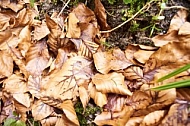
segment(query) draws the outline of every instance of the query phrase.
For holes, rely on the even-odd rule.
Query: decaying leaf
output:
[[[111,70],[117,70],[124,69],[130,66],[131,64],[132,66],[132,63],[126,59],[125,54],[119,49],[115,49],[111,52],[98,52],[93,55],[94,60],[96,68],[100,73],[106,74]]]
[[[124,82],[124,76],[120,73],[112,72],[114,73],[105,74],[105,75],[97,73],[94,77],[93,75],[92,81],[95,85],[97,90],[103,93],[113,93],[125,95],[132,95],[132,94],[128,89]]]
[[[127,68],[123,71],[125,72],[123,73],[126,78],[130,80],[141,80],[143,77],[143,72],[141,68],[137,66],[131,66]]]
[[[32,45],[29,49],[27,53],[26,54],[26,70],[33,76],[38,76],[42,74],[42,72],[47,66],[49,59],[49,55],[46,43],[47,42],[41,41],[37,43]]]
[[[13,60],[10,53],[8,51],[4,50],[2,51],[0,51],[0,65],[1,63],[0,68],[0,78],[5,77],[10,77],[8,76],[12,75],[13,71]]]
[[[126,126],[135,126],[140,125],[144,117],[145,116],[142,116],[138,117],[131,117],[125,125]]]
[[[149,126],[158,125],[159,124],[161,120],[164,116],[165,111],[163,110],[158,110],[160,111],[155,111],[151,113],[150,113],[144,117],[144,118],[141,123],[141,126]]]
[[[68,119],[73,123],[78,126],[79,126],[79,124],[76,113],[75,112],[75,108],[74,110],[73,104],[71,100],[67,100],[65,101],[61,104],[60,108],[62,108],[62,109],[65,114],[67,118]]]
[[[53,111],[53,108],[39,100],[36,100],[34,104],[32,106],[32,114],[34,118],[34,120],[40,120],[44,119],[50,115]]]

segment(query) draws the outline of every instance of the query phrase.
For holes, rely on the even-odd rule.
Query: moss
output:
[[[74,107],[75,107],[75,109],[80,125],[81,126],[87,126],[85,125],[91,126],[95,126],[95,124],[91,121],[93,121],[95,117],[95,113],[96,115],[97,113],[102,111],[102,109],[98,106],[94,105],[96,104],[91,104],[89,103],[86,108],[84,111],[84,109],[81,102],[80,101],[76,103]]]

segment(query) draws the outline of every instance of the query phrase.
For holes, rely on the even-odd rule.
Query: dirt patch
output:
[[[153,17],[159,14],[161,8],[158,2],[156,2],[151,4],[149,8],[131,21],[124,25],[118,29],[112,32],[107,40],[108,43],[112,46],[117,46],[121,48],[121,49],[125,49],[125,48],[128,44],[129,43],[141,44],[146,45],[153,45],[152,40],[151,42],[150,38],[158,34],[165,34],[169,28],[170,22],[172,18],[179,9],[175,8],[166,9],[162,11],[160,15],[166,17],[162,20],[159,20],[153,21]],[[122,1],[112,5],[108,4],[105,0],[103,3],[108,14],[108,24],[113,28],[124,22],[123,18],[124,16],[123,11],[126,10],[130,9],[130,5],[124,5]],[[179,0],[171,0],[167,2],[166,1],[166,6],[170,7],[173,6],[182,6],[188,8],[190,8],[190,3],[189,1]],[[135,21],[138,27],[133,26]],[[126,19],[130,17],[125,17]],[[155,27],[154,29],[152,28]]]

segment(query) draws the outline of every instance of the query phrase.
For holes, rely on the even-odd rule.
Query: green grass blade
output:
[[[185,66],[178,69],[170,73],[165,76],[164,76],[157,80],[157,82],[160,82],[172,77],[176,75],[189,69],[190,68],[190,64],[189,64],[185,65]]]
[[[186,87],[190,86],[190,79],[186,80],[184,80],[170,83],[156,87],[150,89],[156,91],[169,89],[173,88],[177,88]]]

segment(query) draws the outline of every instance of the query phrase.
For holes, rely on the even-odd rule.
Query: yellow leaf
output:
[[[92,81],[95,85],[97,90],[103,93],[113,93],[125,95],[132,95],[132,94],[128,89],[125,83],[124,82],[124,76],[120,73],[112,72],[114,73],[105,74],[107,75],[99,74],[99,73],[94,76],[93,75]]]

